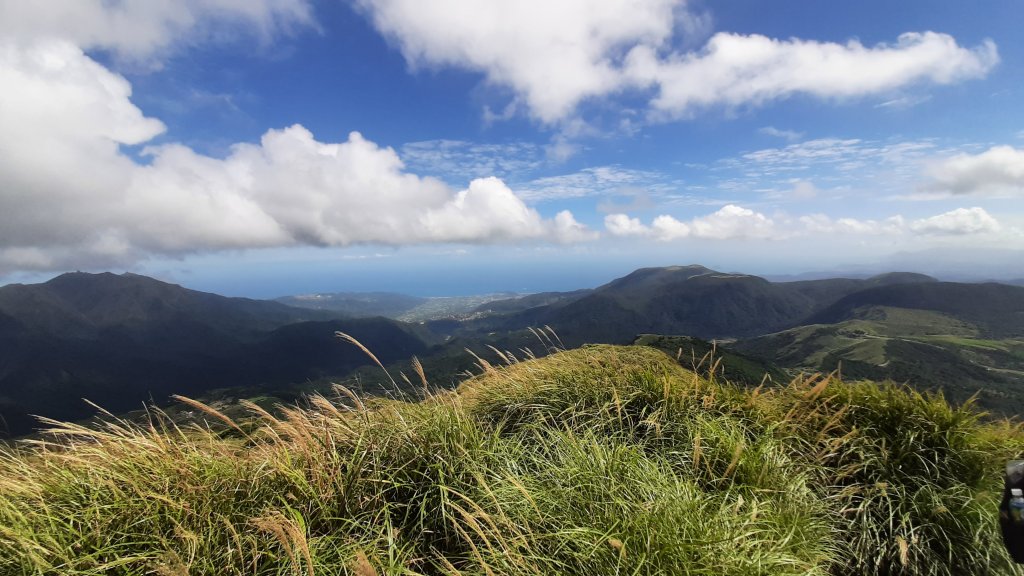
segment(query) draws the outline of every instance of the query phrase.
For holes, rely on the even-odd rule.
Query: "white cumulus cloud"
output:
[[[620,213],[606,215],[604,219],[604,224],[607,231],[614,236],[645,236],[650,234],[651,230],[646,226],[642,224],[638,218],[632,218],[625,214]]]
[[[928,171],[931,180],[927,186],[930,189],[954,194],[999,193],[1019,194],[1024,193],[1024,150],[1004,145],[993,147],[979,154],[958,154],[933,165]]]
[[[639,219],[621,213],[607,215],[604,221],[606,230],[613,236],[647,236],[663,241],[669,241],[687,238],[722,240],[748,238],[766,239],[778,236],[780,232],[773,221],[761,213],[735,205],[727,205],[715,212],[686,221],[681,221],[670,215],[658,215],[649,226],[642,224]]]
[[[555,2],[543,0],[476,0],[469,2],[458,0],[357,0],[381,32],[396,43],[406,59],[412,66],[453,66],[481,72],[491,83],[511,88],[526,101],[533,114],[549,123],[569,116],[582,99],[620,90],[622,83],[621,67],[615,62],[615,55],[639,42],[657,47],[671,37],[674,24],[673,10],[683,3],[678,0],[619,0],[596,2],[589,0],[562,0]]]
[[[923,234],[962,235],[981,234],[998,232],[1001,228],[997,220],[986,211],[978,206],[970,208],[960,208],[932,217],[916,220],[910,224],[910,228],[913,232]]]
[[[66,41],[52,40],[21,45],[10,41],[0,43],[0,85],[18,88],[0,91],[0,222],[0,271],[112,265],[155,254],[175,255],[199,251],[297,245],[342,246],[368,243],[394,245],[454,242],[483,243],[539,239],[566,243],[595,237],[567,211],[547,220],[496,177],[475,179],[459,191],[438,180],[409,173],[397,153],[353,133],[344,142],[320,142],[302,125],[266,132],[258,144],[236,144],[224,159],[205,156],[182,144],[172,143],[146,147],[147,162],[138,162],[122,150],[120,146],[144,144],[164,130],[162,122],[145,116],[131,101],[131,85]]]
[[[158,55],[178,45],[206,39],[216,39],[228,34],[251,35],[255,33],[259,39],[266,40],[293,27],[315,25],[310,4],[305,0],[147,0],[143,1],[77,0],[1,0],[0,5],[0,36],[26,41],[38,38],[55,38],[71,42],[82,48],[107,50],[129,60],[144,60]]]
[[[782,40],[759,36],[717,32],[699,51],[678,50],[694,39],[676,37],[675,33],[703,38],[707,15],[695,15],[684,0],[611,0],[607,1],[477,0],[468,3],[460,0],[357,0],[377,29],[397,46],[412,67],[455,67],[482,73],[490,84],[511,89],[533,116],[549,124],[572,117],[580,103],[589,98],[611,97],[626,91],[654,93],[650,106],[661,118],[678,118],[709,106],[757,105],[799,93],[830,99],[882,94],[919,83],[947,84],[984,76],[999,60],[995,44],[989,40],[972,49],[961,47],[951,35],[932,32],[910,32],[900,35],[894,43],[868,47],[855,40],[839,43],[797,39]]]
[[[854,40],[843,44],[795,39],[779,40],[759,35],[717,33],[700,52],[662,56],[652,47],[640,45],[632,49],[626,60],[626,70],[633,81],[658,90],[651,106],[668,117],[679,117],[700,108],[716,105],[757,105],[799,93],[826,98],[856,97],[886,92],[909,84],[925,81],[943,84],[984,76],[999,60],[995,44],[989,40],[973,50],[960,47],[952,36],[933,32],[901,34],[896,43],[867,47]]]

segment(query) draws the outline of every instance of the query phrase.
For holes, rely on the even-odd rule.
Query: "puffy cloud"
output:
[[[459,0],[358,0],[379,30],[395,42],[412,66],[454,66],[482,72],[492,84],[510,87],[525,100],[533,114],[547,123],[567,117],[582,99],[614,92],[622,87],[621,68],[615,64],[615,55],[639,42],[657,47],[671,37],[674,23],[673,11],[683,3],[679,0],[623,0],[596,2],[589,0],[563,0],[556,2],[541,0],[477,0],[470,2]]]
[[[49,41],[20,46],[10,42],[0,44],[0,84],[19,88],[0,92],[0,201],[0,269],[44,269],[125,263],[152,253],[175,255],[197,251],[306,244],[332,246],[368,243],[395,245],[440,242],[501,242],[531,239],[568,242],[594,237],[567,212],[545,219],[497,178],[474,179],[465,190],[455,190],[440,181],[408,173],[395,150],[380,147],[355,132],[339,144],[319,142],[302,126],[267,131],[258,144],[236,144],[224,159],[206,157],[179,143],[144,148],[148,161],[138,162],[121,150],[122,145],[141,145],[163,131],[162,123],[146,116],[130,102],[131,85],[65,41]]]
[[[726,205],[714,213],[683,222],[669,215],[661,215],[655,218],[649,227],[644,225],[636,218],[631,218],[624,214],[611,214],[606,216],[604,222],[607,231],[614,236],[650,236],[662,241],[669,241],[686,238],[722,240],[744,238],[773,238],[780,234],[772,220],[760,213],[734,205]]]
[[[743,238],[770,238],[776,234],[773,222],[761,213],[734,205],[727,205],[707,216],[693,219],[690,223],[691,233],[694,237],[716,239]]]
[[[157,198],[170,200],[157,210],[139,209],[156,220],[145,225],[146,232],[159,231],[162,224],[176,229],[181,221],[193,223],[195,238],[174,237],[169,229],[159,236],[184,245],[157,245],[158,249],[185,249],[189,246],[278,245],[293,242],[329,246],[369,243],[397,245],[437,242],[498,242],[530,239],[571,240],[582,238],[583,227],[566,212],[549,221],[527,205],[497,177],[475,178],[465,190],[455,192],[438,180],[404,172],[399,156],[354,132],[341,143],[320,143],[302,125],[284,129],[266,132],[259,145],[238,145],[224,161],[205,158],[179,146],[156,149],[153,165],[138,170],[143,175],[131,189],[132,196],[145,202]],[[219,225],[208,225],[207,216],[221,219]]]
[[[932,217],[916,220],[910,224],[910,228],[913,232],[923,234],[964,235],[991,233],[998,232],[1001,228],[997,220],[980,207],[960,208]]]
[[[59,38],[88,50],[98,49],[110,51],[125,59],[144,60],[171,49],[176,45],[203,39],[217,38],[232,33],[249,34],[256,33],[263,41],[292,27],[313,25],[312,10],[307,0],[148,0],[144,1],[74,0],[43,0],[27,2],[11,0],[0,2],[0,36],[26,41],[36,38]]]
[[[608,232],[614,236],[643,236],[651,234],[651,230],[640,222],[638,218],[632,218],[625,214],[618,213],[605,215],[604,221],[605,227]]]
[[[691,227],[685,223],[677,220],[671,216],[667,215],[660,215],[653,220],[651,227],[651,233],[658,239],[664,241],[669,241],[677,239],[686,238],[691,235]]]
[[[74,45],[61,41],[42,41],[23,47],[9,41],[0,43],[0,85],[11,88],[0,90],[0,194],[0,246],[26,248],[42,242],[80,243],[96,236],[97,227],[103,227],[110,217],[107,207],[117,205],[118,191],[127,189],[134,163],[119,152],[119,145],[142,143],[162,132],[163,124],[146,116],[130,102],[131,87],[125,79],[109,71],[86,56]],[[55,227],[50,225],[56,215],[71,215]]]
[[[931,32],[902,34],[894,45],[883,44],[869,48],[855,41],[842,44],[791,39],[783,41],[757,35],[716,33],[700,53],[675,54],[663,59],[654,48],[640,45],[632,49],[626,60],[626,71],[636,83],[656,88],[658,93],[651,104],[655,110],[669,117],[684,116],[699,108],[715,105],[757,105],[798,93],[827,98],[855,97],[881,93],[921,81],[945,84],[984,76],[999,60],[995,43],[987,41],[975,49],[962,49],[950,35]]]
[[[395,43],[411,66],[451,66],[483,73],[489,83],[511,89],[535,117],[550,123],[570,118],[584,99],[613,96],[624,91],[655,91],[651,106],[663,118],[683,117],[702,107],[756,105],[800,93],[829,99],[887,93],[920,82],[947,84],[985,75],[999,60],[995,44],[988,40],[973,49],[962,48],[950,35],[931,32],[907,32],[893,43],[867,47],[854,40],[844,44],[795,39],[779,40],[757,35],[717,33],[698,51],[670,50],[693,38],[674,38],[673,31],[703,38],[708,18],[689,11],[684,0],[543,1],[461,0],[358,0],[378,30]]]
[[[492,240],[509,240],[544,236],[544,224],[536,211],[528,207],[499,179],[491,177],[472,181],[468,189],[459,192],[436,207],[428,207],[418,220],[422,225],[422,231],[414,227],[408,232],[413,240],[452,241],[468,242]],[[379,242],[386,242],[387,238],[380,238]],[[390,204],[384,204],[380,208],[387,208]]]
[[[556,240],[563,243],[573,243],[594,240],[600,237],[598,233],[589,229],[584,225],[575,220],[571,212],[567,210],[562,210],[556,214],[554,219],[553,234]]]
[[[993,147],[980,154],[958,154],[934,165],[927,171],[932,181],[926,186],[930,189],[955,194],[992,193],[1006,193],[1019,194],[1024,192],[1024,150],[1003,145]]]

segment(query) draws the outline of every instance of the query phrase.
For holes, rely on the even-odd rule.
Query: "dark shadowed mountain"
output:
[[[731,342],[722,352],[737,352],[746,359],[722,358],[730,377],[744,382],[775,365],[798,371],[831,371],[841,368],[845,377],[907,382],[921,389],[941,390],[956,402],[977,395],[979,404],[999,415],[1024,414],[1024,288],[1000,284],[963,284],[944,282],[920,274],[892,273],[864,279],[830,279],[773,283],[754,276],[721,273],[697,266],[642,269],[576,298],[480,321],[476,330],[502,333],[526,326],[551,325],[570,347],[586,342],[625,343],[638,334],[680,335]],[[674,342],[661,335],[654,340]]]
[[[171,393],[197,394],[208,388],[247,385],[277,385],[346,372],[369,361],[361,352],[335,339],[334,330],[345,331],[372,346],[385,362],[426,351],[425,332],[387,319],[329,320],[333,313],[288,307],[280,303],[219,296],[190,290],[137,275],[91,274],[66,274],[43,284],[0,287],[0,408],[1,428],[18,435],[33,425],[32,414],[62,419],[78,419],[95,411],[81,400],[84,397],[114,412],[138,408],[143,400],[161,400]]]
[[[981,335],[1003,338],[1024,336],[1024,287],[993,283],[976,284],[972,283],[934,282],[878,286],[849,294],[807,320],[807,324],[820,324],[841,322],[849,319],[859,309],[870,306],[882,306],[939,312],[973,324],[981,331]]]
[[[298,321],[336,318],[338,314],[322,311],[304,310],[273,302],[243,298],[231,298],[187,289],[140,275],[103,273],[98,274],[68,273],[41,284],[28,285],[14,284],[0,287],[0,313],[10,316],[35,333],[88,338],[112,328],[125,329],[170,329],[181,324],[190,331],[198,324],[209,330],[243,338]]]
[[[868,288],[903,283],[935,283],[933,278],[915,274],[888,274],[867,279],[836,279],[775,283],[756,276],[722,273],[700,266],[693,265],[641,269],[584,294],[574,293],[577,297],[555,300],[550,304],[517,312],[498,318],[484,319],[476,327],[480,330],[511,330],[533,325],[549,325],[555,328],[568,345],[586,342],[628,343],[639,333],[688,335],[706,339],[727,339],[764,334],[795,326],[846,296]]]

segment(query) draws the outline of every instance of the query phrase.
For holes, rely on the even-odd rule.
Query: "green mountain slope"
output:
[[[936,311],[975,325],[985,335],[996,337],[1024,337],[1024,287],[994,283],[972,284],[946,282],[902,284],[874,287],[847,295],[816,315],[808,319],[807,323],[833,323],[845,320],[858,309],[868,306],[885,306],[899,308]]]
[[[980,337],[985,331],[967,322],[940,312],[916,309],[869,306],[851,310],[844,315],[850,319],[832,324],[813,324],[729,344],[730,349],[790,368],[828,372],[840,369],[845,378],[904,381],[919,389],[940,390],[955,401],[963,401],[977,393],[979,405],[1000,415],[1024,415],[1024,338],[989,339]]]
[[[776,365],[763,359],[749,356],[704,340],[686,336],[646,335],[637,336],[632,345],[655,347],[674,357],[681,366],[691,369],[705,377],[720,377],[734,383],[753,387],[763,384],[781,384],[788,381],[788,375]]]

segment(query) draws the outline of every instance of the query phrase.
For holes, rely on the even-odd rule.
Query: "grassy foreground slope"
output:
[[[255,408],[253,421],[231,423],[226,432],[176,429],[155,416],[151,428],[112,422],[96,432],[70,425],[56,426],[57,440],[0,456],[0,573],[7,574],[896,574],[1018,574],[998,542],[995,511],[1003,460],[1024,451],[1024,432],[1008,423],[983,423],[971,408],[951,408],[944,400],[892,386],[805,379],[780,388],[755,390],[707,380],[683,369],[662,352],[646,347],[591,346],[486,371],[453,392],[437,392],[421,402],[313,398],[306,409],[288,409],[280,420]]]

